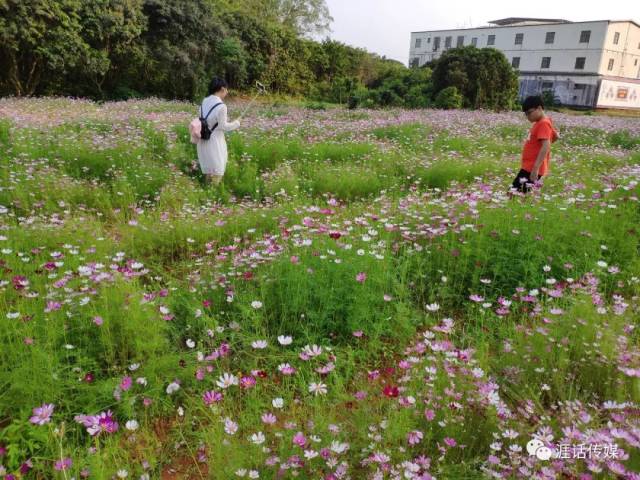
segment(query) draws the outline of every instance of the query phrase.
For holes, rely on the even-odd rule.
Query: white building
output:
[[[463,46],[473,45],[479,48],[495,48],[502,51],[515,69],[519,71],[520,85],[519,97],[540,93],[545,90],[552,90],[561,103],[567,105],[604,108],[640,108],[640,25],[633,21],[604,21],[572,22],[565,20],[525,18],[507,18],[490,22],[491,26],[485,27],[417,32],[411,32],[411,38],[409,62],[411,66],[420,66],[437,58],[447,49]]]

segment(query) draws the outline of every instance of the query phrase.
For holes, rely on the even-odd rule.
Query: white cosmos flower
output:
[[[253,443],[257,445],[264,443],[265,439],[265,435],[261,432],[257,432],[257,433],[251,435],[250,440]]]
[[[191,339],[187,339],[186,342],[187,347],[192,348],[196,347],[195,346],[195,341],[194,341]]]
[[[255,309],[259,309],[263,306],[262,302],[258,301],[253,301],[252,303],[251,301],[251,306]]]
[[[333,441],[330,446],[330,450],[337,454],[340,454],[344,452],[349,449],[349,444],[347,443],[341,443],[337,441]]]
[[[314,393],[316,396],[319,395],[323,395],[327,393],[327,387],[325,384],[321,383],[316,383],[314,382],[309,385],[308,389],[310,393]]]
[[[314,345],[311,346],[307,345],[304,347],[303,352],[307,354],[309,357],[313,357],[318,356],[322,354],[322,347],[318,346],[314,344]]]
[[[317,451],[313,450],[305,450],[304,453],[304,457],[308,460],[310,460],[318,456],[319,454]]]
[[[239,381],[237,377],[232,374],[226,373],[225,373],[221,376],[220,376],[216,383],[220,388],[225,389],[233,385],[238,385]]]
[[[440,308],[439,304],[435,303],[431,303],[433,304],[429,304],[425,305],[425,308],[429,311],[434,312],[439,310]]]
[[[289,345],[292,343],[292,338],[291,336],[287,336],[281,335],[277,338],[279,343],[284,346]]]
[[[263,349],[267,347],[267,341],[265,340],[255,340],[257,341],[253,341],[252,344],[251,344],[254,349]]]
[[[238,424],[229,418],[227,417],[224,422],[225,426],[224,427],[225,432],[229,435],[233,435],[237,432],[238,428]]]
[[[126,429],[130,431],[134,431],[138,429],[139,427],[139,425],[137,421],[135,420],[128,420],[125,425]]]
[[[279,397],[272,399],[272,406],[275,408],[282,409],[284,405],[284,401],[283,398]]]
[[[166,393],[170,395],[180,389],[180,385],[178,383],[174,382],[173,382],[169,384],[166,389]]]

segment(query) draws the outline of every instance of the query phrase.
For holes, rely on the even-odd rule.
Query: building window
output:
[[[584,30],[586,31],[581,31],[580,38],[580,43],[589,43],[591,31],[589,30]]]
[[[613,42],[614,45],[617,45],[619,42],[620,34],[619,32],[615,32]]]
[[[488,35],[487,40],[487,45],[495,45],[495,35]]]
[[[611,71],[613,70],[614,63],[614,59],[609,59],[608,66],[608,70]]]
[[[515,44],[518,45],[522,45],[523,41],[523,33],[517,33],[515,36]]]
[[[458,36],[457,39],[456,47],[462,47],[464,44],[464,36]]]
[[[542,57],[541,66],[542,69],[546,69],[551,67],[550,66],[551,57]]]
[[[520,57],[513,57],[512,62],[512,66],[514,69],[518,69],[520,66]]]
[[[574,89],[577,90],[585,90],[586,88],[586,84],[581,84],[578,83],[574,84]]]
[[[555,39],[555,32],[547,32],[546,35],[545,40],[545,44],[553,44]]]
[[[638,59],[635,59],[634,64],[634,66],[637,66],[638,64]]]
[[[477,44],[478,38],[476,37],[472,37],[471,41],[471,45],[475,47],[477,46]]]
[[[416,38],[415,43],[415,48],[417,49],[421,48],[422,39],[420,38]]]
[[[553,82],[549,82],[545,81],[546,82],[542,82],[542,90],[549,90],[553,89]]]
[[[419,65],[419,57],[413,57],[411,61],[411,67],[418,67]]]
[[[452,42],[452,38],[451,36],[447,36],[446,38],[445,36],[445,48],[451,48]]]
[[[585,65],[586,57],[577,57],[575,63],[575,67],[573,68],[580,70],[584,69]]]
[[[440,42],[441,38],[439,37],[434,37],[433,50],[434,51],[435,51],[439,50],[440,46]]]
[[[431,37],[428,37],[427,39],[427,43],[431,43]]]

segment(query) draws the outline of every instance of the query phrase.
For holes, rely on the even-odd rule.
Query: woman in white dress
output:
[[[227,115],[227,106],[222,102],[228,93],[228,85],[224,79],[214,78],[209,85],[208,95],[202,102],[202,115],[204,116],[214,107],[207,119],[210,129],[218,123],[209,140],[200,139],[196,145],[200,167],[204,175],[207,183],[219,184],[225,172],[228,156],[227,147],[224,134],[228,131],[236,130],[240,125],[239,120],[228,122]]]

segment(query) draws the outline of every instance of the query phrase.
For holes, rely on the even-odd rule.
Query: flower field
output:
[[[519,153],[529,125],[521,113],[420,110],[319,110],[266,102],[253,110],[227,139],[231,158],[221,187],[205,186],[186,127],[197,110],[192,104],[151,99],[102,104],[62,98],[8,99],[0,99],[0,471],[3,479],[415,479],[640,479],[640,119],[550,112],[562,138],[554,144],[549,177],[527,197],[507,191],[519,167]],[[230,117],[244,105],[230,103]]]

